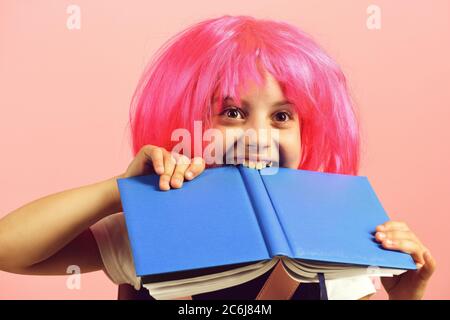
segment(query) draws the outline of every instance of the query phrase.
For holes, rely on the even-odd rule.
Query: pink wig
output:
[[[139,82],[131,103],[130,122],[134,155],[146,144],[156,145],[171,150],[177,142],[171,141],[171,133],[178,128],[187,128],[193,135],[193,123],[197,120],[203,121],[203,130],[211,127],[212,99],[216,93],[221,101],[226,96],[230,96],[240,103],[239,90],[249,79],[259,84],[264,83],[263,69],[267,70],[278,82],[287,100],[291,101],[298,112],[301,123],[301,157],[299,169],[349,174],[357,174],[359,163],[359,145],[360,141],[358,124],[344,75],[337,63],[318,46],[312,38],[292,25],[282,22],[258,19],[247,16],[224,16],[203,21],[191,26],[168,40],[156,53],[146,68]]]

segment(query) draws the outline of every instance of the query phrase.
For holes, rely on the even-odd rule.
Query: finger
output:
[[[419,271],[419,274],[422,279],[422,280],[427,281],[431,277],[434,272],[436,267],[436,263],[430,252],[428,251],[429,250],[425,251],[423,255],[425,264],[423,266]]]
[[[164,173],[164,164],[163,159],[164,161],[163,153],[164,149],[156,147],[152,147],[148,153],[147,154],[147,149],[144,150],[144,153],[149,156],[147,156],[147,160],[148,158],[152,163],[154,170],[156,174],[160,175]]]
[[[406,240],[412,240],[417,242],[420,243],[420,242],[415,235],[415,234],[410,231],[399,231],[395,230],[397,231],[376,232],[375,236],[376,240],[380,242],[386,239],[397,240],[405,239]]]
[[[164,173],[160,176],[160,180],[159,185],[161,190],[169,190],[170,188],[170,181],[173,174],[174,168],[175,170],[176,161],[171,152],[165,151],[164,154]]]
[[[185,172],[190,165],[190,159],[183,155],[181,155],[176,157],[177,159],[177,163],[170,181],[170,185],[175,188],[180,188],[182,185],[184,178],[184,176]]]
[[[199,157],[194,157],[196,158],[193,158],[190,165],[186,171],[185,174],[185,179],[187,180],[191,180],[203,172],[205,168],[205,162],[203,158]]]
[[[376,227],[376,231],[386,231],[395,230],[408,231],[409,229],[409,228],[406,223],[398,221],[388,221]]]
[[[424,250],[422,246],[418,243],[414,241],[401,239],[397,240],[386,239],[382,241],[382,246],[387,249],[401,251],[410,254],[413,258],[415,262],[420,264],[424,264],[423,254]]]

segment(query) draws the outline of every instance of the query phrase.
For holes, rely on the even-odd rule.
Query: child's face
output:
[[[277,81],[268,73],[266,73],[266,83],[265,87],[257,87],[253,83],[246,93],[241,94],[242,105],[237,105],[237,103],[230,98],[226,98],[223,103],[223,108],[214,114],[213,121],[213,127],[220,130],[224,139],[224,150],[228,150],[233,147],[236,151],[235,141],[225,141],[226,133],[229,130],[243,130],[244,132],[249,129],[257,130],[265,128],[269,133],[271,129],[277,129],[278,133],[278,137],[267,134],[248,139],[245,143],[245,158],[250,158],[255,159],[255,150],[258,160],[267,159],[267,155],[273,155],[267,160],[273,160],[279,163],[279,167],[284,167],[297,169],[300,161],[300,146],[301,144],[299,116],[295,111],[294,107],[287,102]],[[259,164],[246,161],[246,165],[250,167],[258,167]],[[218,111],[217,105],[219,102],[215,100],[213,109]],[[276,151],[278,144],[279,152]],[[253,149],[248,146],[253,145]]]

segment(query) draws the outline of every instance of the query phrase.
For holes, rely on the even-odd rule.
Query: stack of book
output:
[[[374,239],[375,226],[390,220],[366,177],[283,168],[252,169],[242,166],[227,165],[206,170],[194,180],[185,182],[182,188],[165,191],[159,190],[159,176],[155,174],[121,179],[117,180],[137,276],[155,299],[170,299],[214,291],[244,283],[263,274],[275,266],[280,259],[289,276],[300,282],[319,282],[318,274],[322,272],[326,280],[364,275],[381,276],[393,276],[417,267],[409,254],[384,249]]]

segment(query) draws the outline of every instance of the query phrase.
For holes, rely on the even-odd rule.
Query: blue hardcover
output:
[[[128,178],[117,179],[120,195],[137,276],[147,276],[247,263],[270,259],[278,255],[283,255],[298,259],[404,269],[417,269],[410,255],[400,252],[383,249],[373,238],[375,227],[389,219],[366,177],[281,168],[274,173],[273,168],[257,170],[239,166],[227,165],[206,170],[192,181],[185,181],[182,188],[165,191],[159,190],[159,176],[154,174]]]

